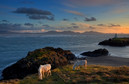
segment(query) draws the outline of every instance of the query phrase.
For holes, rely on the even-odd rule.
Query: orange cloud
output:
[[[117,24],[107,24],[109,25],[103,24],[104,25],[100,24],[102,25],[98,24],[101,26],[96,25],[92,25],[84,23],[78,22],[74,23],[78,26],[79,26],[79,28],[72,31],[76,32],[80,32],[81,33],[87,31],[93,31],[105,33],[122,33],[129,34],[129,28],[127,27],[122,26]]]
[[[65,10],[66,12],[71,13],[77,15],[85,17],[83,16],[86,16],[82,13],[75,11],[69,10]]]
[[[111,29],[99,30],[100,32],[107,33],[120,33],[129,34],[129,27],[128,29],[124,28],[119,28],[115,29]]]
[[[56,32],[62,32],[62,30],[56,30]]]

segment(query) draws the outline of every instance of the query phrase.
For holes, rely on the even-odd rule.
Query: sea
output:
[[[33,34],[1,34],[0,37],[0,79],[2,78],[1,73],[2,75],[2,70],[7,67],[13,64],[22,58],[26,57],[28,52],[37,49],[47,47],[52,47],[57,48],[59,47],[64,49],[65,50],[69,50],[78,57],[82,55],[79,55],[83,52],[90,51],[92,51],[96,49],[102,48],[106,48],[109,52],[111,56],[127,58],[129,58],[129,47],[116,47],[106,46],[98,45],[98,43],[102,41],[107,39],[115,37],[114,36],[114,34],[96,34],[78,35],[51,35]],[[129,35],[125,34],[118,34],[118,37],[129,37]]]

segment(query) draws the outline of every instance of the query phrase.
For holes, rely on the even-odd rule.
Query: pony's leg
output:
[[[74,70],[76,70],[76,66],[75,65]]]
[[[49,69],[47,72],[47,78],[49,75]]]
[[[51,75],[51,71],[50,69],[48,74]]]
[[[42,79],[42,73],[40,71],[39,77],[41,81]]]
[[[41,79],[42,81],[42,73],[41,68],[38,73],[40,81]]]
[[[85,69],[87,69],[87,64],[84,65]]]
[[[80,66],[77,66],[78,71],[80,68]]]
[[[42,78],[45,78],[44,71],[42,71]]]
[[[75,67],[78,69],[76,70],[79,70],[79,66]]]
[[[49,76],[51,72],[50,69],[48,74]]]
[[[50,71],[50,76],[51,74],[51,69]]]
[[[51,75],[51,70],[48,70],[47,76]]]

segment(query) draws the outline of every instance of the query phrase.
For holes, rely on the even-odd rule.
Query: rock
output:
[[[103,56],[107,56],[109,52],[108,51],[107,49],[98,49],[91,52],[92,51],[90,51],[82,53],[81,55],[86,56],[94,57]]]
[[[129,46],[129,38],[114,38],[106,40],[105,40],[99,43],[99,45],[103,45],[116,46],[120,47],[125,46]]]
[[[39,65],[47,64],[48,63],[52,65],[52,69],[54,69],[54,68],[68,64],[70,60],[74,60],[76,58],[74,54],[73,54],[68,50],[64,50],[60,48],[46,47],[47,48],[37,49],[31,52],[28,52],[28,55],[24,58],[22,58],[22,59],[18,61],[14,64],[4,69],[2,73],[3,79],[14,79],[16,78],[21,79],[30,74],[33,74],[38,72]]]

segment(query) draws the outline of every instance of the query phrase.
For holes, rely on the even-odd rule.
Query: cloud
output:
[[[30,23],[26,23],[23,25],[28,26],[34,27],[33,26],[35,25]]]
[[[107,24],[109,25],[103,24],[99,24],[96,26],[107,27],[121,27],[121,25],[117,24]]]
[[[67,27],[67,29],[78,29],[80,27],[78,26],[69,26],[71,27]]]
[[[23,0],[25,1],[21,1],[20,3],[25,4],[35,4],[33,3],[35,2],[31,1]]]
[[[57,32],[62,32],[62,30],[54,30]]]
[[[96,18],[94,17],[89,18],[89,17],[82,13],[75,11],[69,10],[65,10],[66,12],[76,15],[86,18],[85,19],[84,21],[96,21]],[[76,20],[78,19],[76,18],[75,18]]]
[[[35,27],[37,28],[31,27],[26,27],[21,24],[15,23],[0,23],[0,31],[1,35],[3,32],[4,34],[7,33],[41,33],[46,31],[44,28],[40,27]],[[27,26],[31,26],[34,24],[28,23],[23,24]]]
[[[76,28],[75,29],[79,28],[79,26],[72,26],[72,28]]]
[[[1,20],[0,22],[8,23],[10,21],[5,20]]]
[[[67,27],[67,29],[72,29],[72,27]]]
[[[87,28],[89,28],[90,25],[82,22],[74,22],[76,23],[71,23],[69,27],[69,28],[73,29],[84,30]]]
[[[93,26],[89,26],[90,29],[95,29],[97,28]]]
[[[91,25],[84,22],[73,22],[75,23],[71,23],[69,27],[69,29],[75,32],[81,32],[90,31],[92,29],[89,28]]]
[[[14,23],[16,24],[8,23],[0,23],[0,28],[3,29],[11,29],[21,27],[21,24]]]
[[[46,31],[45,29],[41,29],[37,30],[25,30],[18,31],[16,30],[11,32],[20,33],[42,33]]]
[[[17,28],[22,26],[20,25],[22,24],[12,24],[12,27],[16,28],[17,26]]]
[[[45,20],[43,19],[50,20],[54,20],[54,15],[49,11],[42,10],[34,8],[29,8],[21,7],[23,8],[18,8],[14,11],[12,12],[15,13],[20,14],[24,14],[28,17],[30,18],[28,19],[40,20],[41,19]]]
[[[37,20],[44,19],[53,21],[54,19],[54,17],[52,16],[38,15],[26,15],[30,18],[29,19]]]
[[[71,23],[71,25],[76,25],[76,23]]]
[[[107,27],[120,27],[120,25],[118,24],[111,24]]]
[[[7,32],[9,32],[13,30],[20,30],[21,28],[21,24],[18,24],[14,23],[16,24],[8,23],[0,23],[0,32],[4,32],[2,33]]]
[[[68,10],[64,10],[67,12],[75,15],[82,16],[84,17],[85,15],[82,13],[76,11]]]
[[[43,27],[47,28],[51,27],[48,25],[42,25]]]
[[[96,21],[96,18],[94,17],[88,18],[86,16],[84,21]]]
[[[63,21],[69,21],[69,19],[64,18]]]
[[[15,13],[26,14],[30,15],[28,14],[35,14],[48,15],[53,15],[51,12],[37,9],[35,8],[27,8],[23,7],[22,8],[18,8],[14,11],[13,12]]]
[[[96,26],[107,26],[104,24],[99,24]]]

